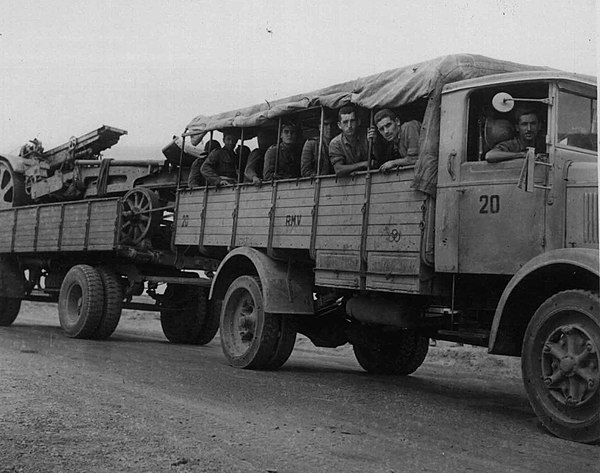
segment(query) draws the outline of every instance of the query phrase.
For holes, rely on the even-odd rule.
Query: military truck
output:
[[[161,313],[173,341],[196,343],[211,340],[220,313],[220,340],[225,357],[234,368],[275,369],[286,363],[299,332],[318,346],[336,347],[350,342],[360,366],[372,374],[410,375],[424,362],[431,338],[487,347],[491,354],[521,356],[523,379],[533,409],[549,431],[565,439],[591,443],[600,441],[600,340],[596,78],[471,55],[455,55],[432,60],[279,100],[209,116],[194,117],[182,135],[183,143],[190,137],[235,129],[244,144],[265,130],[279,134],[283,121],[294,120],[305,138],[316,139],[323,149],[322,124],[326,115],[352,103],[367,126],[378,109],[391,108],[401,119],[421,122],[418,162],[385,174],[375,167],[348,176],[322,175],[250,184],[241,182],[243,173],[239,168],[237,185],[184,188],[179,181],[170,219],[149,225],[145,216],[160,208],[144,185],[135,188],[128,208],[126,196],[58,204],[82,207],[77,223],[64,221],[75,209],[54,210],[55,203],[0,211],[2,258],[3,321],[13,322],[6,309],[31,296],[32,281],[16,284],[24,269],[32,275],[38,267],[49,276],[58,292],[60,322],[70,336],[92,336],[114,310],[112,301],[140,293],[145,286],[161,305],[157,283],[167,283],[166,299],[172,302]],[[541,144],[521,158],[488,163],[487,152],[515,135],[515,109],[534,106],[541,123]],[[47,248],[45,222],[58,222],[58,245]],[[134,224],[142,227],[143,238],[123,239],[118,236]],[[208,294],[206,281],[193,276],[195,270],[215,271]],[[73,248],[66,239],[78,227],[79,239]],[[104,306],[99,315],[90,318],[88,307]],[[86,326],[82,334],[68,327]],[[116,285],[123,291],[111,296]]]
[[[422,123],[417,164],[385,175],[375,169],[345,177],[332,175],[216,188],[202,188],[180,191],[176,207],[174,245],[181,251],[221,260],[211,287],[211,300],[221,307],[221,345],[231,366],[269,370],[282,365],[292,350],[296,331],[309,337],[315,345],[332,347],[351,342],[358,362],[367,372],[406,375],[418,369],[428,350],[428,337],[487,347],[491,354],[521,356],[524,383],[533,408],[548,430],[564,438],[586,442],[600,440],[600,343],[596,80],[592,77],[478,57],[461,55],[437,59],[282,100],[212,116],[198,116],[187,126],[187,135],[237,127],[248,138],[265,128],[279,129],[282,120],[296,119],[305,136],[316,136],[325,113],[351,103],[363,110],[363,124],[377,109],[392,108],[403,121],[415,119]],[[487,150],[515,135],[514,112],[522,106],[535,107],[542,124],[542,145],[523,158],[494,163],[485,161]]]

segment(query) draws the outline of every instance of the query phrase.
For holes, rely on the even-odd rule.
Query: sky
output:
[[[111,157],[161,159],[161,150],[195,115],[216,113],[281,98],[449,54],[466,53],[596,75],[598,61],[596,28],[598,13],[594,0],[425,0],[421,1],[233,0],[56,0],[52,1],[0,0],[0,153],[18,154],[19,146],[36,137],[49,149],[106,124],[129,131],[106,155]]]

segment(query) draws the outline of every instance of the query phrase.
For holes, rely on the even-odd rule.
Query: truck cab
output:
[[[463,81],[445,86],[442,99],[435,249],[435,271],[463,274],[513,275],[529,260],[544,252],[565,248],[598,248],[596,84],[593,79],[573,74],[544,72],[504,74]],[[485,160],[486,153],[498,143],[515,137],[515,112],[525,106],[535,108],[540,121],[539,142],[529,188],[523,183],[530,165],[524,158],[492,163]],[[493,100],[498,94],[513,100],[512,110],[500,111],[493,108]]]

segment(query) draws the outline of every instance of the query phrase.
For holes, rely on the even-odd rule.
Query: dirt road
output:
[[[444,343],[432,348],[424,365],[412,377],[398,378],[366,375],[359,367],[347,346],[334,350],[315,349],[306,339],[300,339],[289,361],[279,372],[252,372],[227,367],[217,338],[205,347],[176,346],[165,342],[156,314],[126,311],[117,331],[109,341],[68,340],[60,331],[54,306],[26,302],[14,325],[0,330],[0,472],[84,472],[88,471],[135,472],[448,472],[567,472],[600,471],[600,448],[556,439],[542,429],[529,406],[521,383],[517,359],[486,356],[483,350]]]

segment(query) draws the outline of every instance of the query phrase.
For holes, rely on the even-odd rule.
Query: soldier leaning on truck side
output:
[[[216,150],[222,148],[218,141],[214,140],[209,140],[204,147],[204,155],[194,160],[190,168],[190,172],[188,178],[188,187],[199,187],[205,185],[205,181],[201,173],[201,167],[206,158],[211,151]],[[192,145],[194,142],[192,140]]]
[[[537,151],[545,149],[545,145],[539,142],[538,137],[541,125],[537,110],[534,108],[525,108],[519,110],[515,113],[516,121],[515,127],[517,134],[514,138],[498,143],[491,150],[486,153],[486,161],[492,163],[521,158],[525,158],[528,147],[534,147]]]
[[[300,177],[300,150],[297,143],[298,131],[296,124],[292,122],[285,122],[281,128],[281,142],[279,146],[279,155],[277,155],[277,145],[273,145],[265,152],[264,163],[263,176],[265,180],[282,179],[296,178]]]
[[[264,163],[264,157],[268,148],[276,143],[276,133],[268,129],[260,129],[257,133],[257,137],[258,147],[250,152],[244,172],[244,181],[258,185],[262,182]]]
[[[381,156],[383,163],[379,169],[382,172],[388,172],[401,166],[415,165],[418,157],[421,122],[416,120],[412,120],[402,123],[398,117],[392,110],[386,109],[382,109],[374,115],[374,123],[377,130],[386,143],[378,143],[380,150],[376,151],[376,155]],[[373,137],[374,133],[373,129],[369,129],[368,138]]]
[[[335,117],[325,115],[323,122],[322,139],[323,139],[320,166],[320,168],[317,172],[319,149],[319,138],[311,138],[306,141],[303,147],[301,157],[301,173],[302,177],[313,177],[317,175],[326,175],[331,172],[330,165],[329,147],[334,132],[335,124]]]
[[[234,151],[238,138],[235,132],[231,130],[228,130],[223,133],[223,148],[212,151],[201,166],[201,173],[208,185],[219,186],[234,184],[237,180],[237,166],[238,158]]]
[[[348,175],[356,171],[368,170],[368,152],[369,148],[367,138],[365,131],[361,126],[356,109],[352,105],[341,107],[338,113],[338,127],[342,130],[340,134],[331,140],[329,148],[330,160],[335,172],[337,176],[341,176]],[[376,163],[372,160],[372,164]]]

